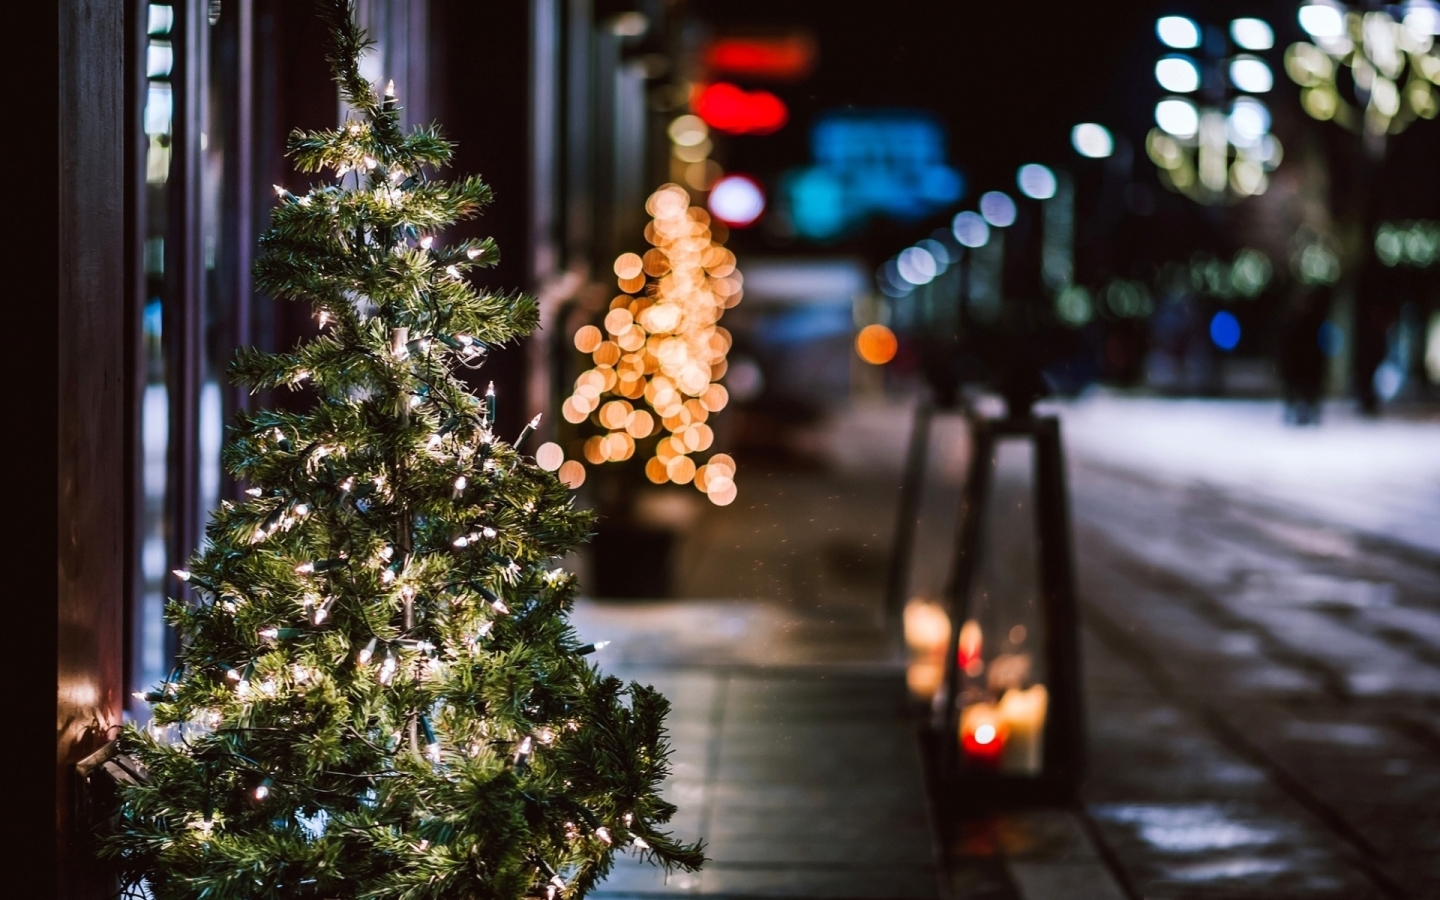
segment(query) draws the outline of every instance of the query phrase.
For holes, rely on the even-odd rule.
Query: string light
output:
[[[378,640],[372,637],[365,647],[359,653],[357,657],[357,663],[361,666],[367,665],[373,657]]]
[[[264,801],[270,794],[273,783],[272,778],[266,777],[254,788],[253,795],[256,801]]]
[[[588,655],[598,651],[609,645],[612,642],[608,640],[603,640],[593,643],[584,645],[576,650],[578,655]]]
[[[636,453],[636,441],[656,437],[654,455],[645,466],[646,475],[653,483],[693,483],[719,506],[734,500],[733,464],[717,491],[706,478],[696,478],[698,468],[692,456],[710,449],[715,434],[705,420],[728,403],[728,391],[717,382],[726,373],[731,337],[718,323],[725,310],[737,305],[743,293],[734,255],[713,234],[709,214],[693,205],[685,188],[671,184],[658,189],[647,201],[646,208],[653,218],[645,233],[653,247],[642,256],[627,252],[616,259],[614,270],[623,293],[614,298],[600,328],[589,324],[575,333],[575,347],[590,356],[596,365],[577,377],[574,393],[562,404],[562,415],[574,425],[592,419],[608,431],[585,441],[584,456],[593,465],[626,460]],[[642,399],[649,409],[636,408]]]

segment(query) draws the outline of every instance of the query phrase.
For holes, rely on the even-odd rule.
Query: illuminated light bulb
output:
[[[411,408],[417,408],[422,404],[423,398],[417,394],[411,396],[409,403]]]
[[[361,650],[357,656],[357,662],[361,667],[366,665],[372,660],[377,643],[378,638],[372,638],[365,647]]]
[[[420,239],[419,244],[420,247],[427,250],[431,248],[434,242],[433,236],[427,235]]]
[[[610,640],[604,640],[585,645],[577,649],[577,654],[582,655],[586,655],[603,649],[612,643]]]
[[[473,247],[466,251],[467,258],[474,259],[481,255],[483,251],[481,248]]]
[[[267,778],[254,789],[253,795],[256,801],[263,801],[270,795],[270,787],[272,783],[271,779]]]
[[[463,535],[452,540],[452,545],[458,548],[464,548],[468,546],[470,541],[468,536]]]
[[[456,491],[464,491],[468,484],[466,476],[462,475],[457,477],[454,483],[454,487]]]
[[[355,481],[354,476],[347,476],[339,485],[339,489],[344,492],[348,492],[353,489]]]
[[[422,851],[427,850],[430,842],[426,839],[422,839],[417,846]]]
[[[637,835],[633,839],[633,845],[638,849],[645,850],[650,848],[647,842],[641,837]]]
[[[272,184],[272,187],[277,195],[282,198],[287,192],[285,188],[278,184]]]
[[[382,685],[388,685],[393,677],[397,667],[397,663],[394,656],[387,656],[381,666],[379,674],[379,680]]]
[[[482,530],[481,534],[487,539],[492,540],[497,537],[497,533],[495,529],[487,526]]]
[[[476,634],[476,641],[485,638],[493,629],[494,625],[494,621],[488,621],[478,626]]]
[[[315,610],[313,620],[315,625],[321,625],[327,620],[329,615],[328,606],[322,605]]]
[[[381,579],[383,583],[387,584],[391,583],[395,580],[396,576],[394,572],[387,568],[382,572]]]
[[[249,496],[256,498],[262,496],[263,492],[261,488],[257,487],[251,487],[244,492]]]
[[[318,321],[320,326],[323,327],[327,326],[331,320],[330,314],[326,310],[321,310],[318,314]]]
[[[407,174],[403,168],[396,168],[391,171],[389,177],[392,182],[398,182],[403,181]]]
[[[440,745],[437,743],[429,743],[426,748],[426,754],[432,763],[438,764],[440,761]]]
[[[453,265],[448,265],[445,269],[446,274],[453,278],[460,278],[460,272],[457,267]]]
[[[308,514],[309,510],[308,504],[301,503],[294,506],[294,514],[298,517],[302,517]]]
[[[294,571],[298,574],[312,574],[315,570],[314,562],[305,562],[295,567]]]
[[[388,544],[379,551],[379,555],[385,560],[392,560],[394,553],[394,547]]]
[[[178,569],[171,571],[177,578],[184,582],[189,582],[193,576],[188,570]]]
[[[995,740],[997,733],[995,728],[992,724],[986,723],[978,726],[974,733],[974,739],[977,744],[984,745],[989,744]]]
[[[390,79],[387,83],[385,90],[385,97],[393,99],[395,96],[395,91],[394,80]]]
[[[498,613],[504,615],[509,614],[510,611],[508,607],[500,598],[496,598],[491,604],[492,608]]]
[[[435,450],[442,444],[442,436],[438,434],[432,434],[427,441],[426,446],[428,450]]]
[[[241,674],[240,671],[234,668],[227,669],[226,675],[227,679],[232,681],[239,682],[241,678]]]
[[[606,845],[611,845],[613,841],[609,831],[604,825],[595,829],[595,836]]]
[[[261,691],[266,695],[272,697],[276,694],[277,688],[276,682],[273,680],[267,680],[261,684]]]
[[[363,162],[367,170],[372,170],[376,168],[379,162],[373,157],[368,155],[364,157]]]
[[[531,754],[533,746],[532,737],[526,736],[521,741],[518,748],[515,760],[517,765],[524,765]]]
[[[271,640],[278,638],[279,630],[277,627],[272,626],[260,630],[259,635],[262,639]]]

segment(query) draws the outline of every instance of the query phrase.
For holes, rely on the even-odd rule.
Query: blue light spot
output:
[[[1332,321],[1327,321],[1319,327],[1317,336],[1319,347],[1326,356],[1333,357],[1340,353],[1343,348],[1343,334],[1339,326]]]
[[[1221,310],[1215,314],[1210,323],[1210,336],[1214,344],[1220,349],[1228,352],[1232,350],[1238,345],[1241,334],[1241,328],[1239,322],[1233,314],[1225,310]]]

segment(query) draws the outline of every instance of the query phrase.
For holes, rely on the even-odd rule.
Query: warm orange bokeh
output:
[[[895,335],[888,327],[878,324],[871,324],[861,329],[856,338],[856,352],[864,361],[873,365],[882,365],[891,361],[895,356],[898,349],[898,342]]]

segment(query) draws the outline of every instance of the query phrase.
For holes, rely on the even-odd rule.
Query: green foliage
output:
[[[346,0],[322,0],[332,35],[329,56],[344,97],[359,114],[340,129],[292,135],[290,150],[302,171],[334,171],[340,180],[297,197],[282,191],[256,267],[258,287],[274,296],[312,303],[325,333],[287,353],[239,352],[233,376],[253,391],[312,386],[319,400],[309,413],[263,411],[239,417],[223,456],[228,471],[251,487],[244,502],[221,504],[187,575],[199,603],[171,602],[167,618],[183,637],[182,665],[157,692],[152,725],[124,731],[120,747],[148,768],[148,782],[126,789],[120,829],[102,844],[129,888],[146,882],[156,900],[258,900],[262,898],[440,898],[581,897],[610,870],[615,852],[638,852],[669,868],[697,869],[703,848],[679,844],[661,828],[676,811],[657,794],[667,771],[666,700],[652,689],[603,676],[586,661],[567,619],[577,587],[574,577],[549,565],[588,537],[591,521],[557,480],[492,433],[494,415],[455,373],[481,364],[487,347],[524,335],[535,326],[535,306],[525,297],[476,291],[464,273],[498,258],[490,241],[439,247],[426,236],[479,212],[491,195],[480,180],[432,181],[426,171],[447,163],[451,149],[432,126],[401,134],[394,97],[377,97],[355,62],[365,43]]]

